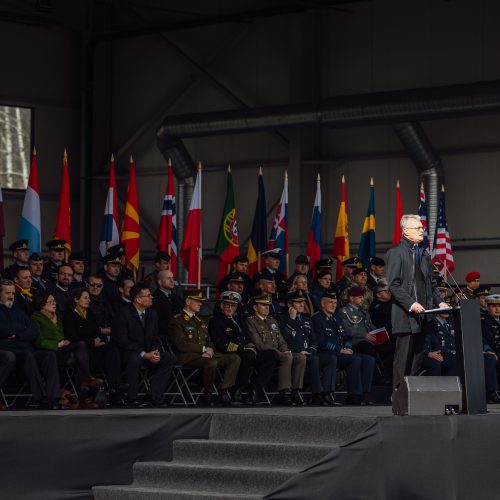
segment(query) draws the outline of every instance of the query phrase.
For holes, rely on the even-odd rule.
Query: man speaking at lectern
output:
[[[386,258],[386,276],[394,301],[391,312],[392,332],[396,337],[396,345],[393,368],[393,391],[392,396],[393,414],[406,414],[405,406],[401,407],[398,395],[398,390],[406,375],[418,375],[422,368],[425,337],[423,330],[423,323],[428,320],[423,311],[436,307],[449,307],[441,298],[436,288],[436,284],[433,278],[431,258],[427,250],[419,247],[424,237],[424,230],[420,217],[416,215],[403,215],[400,222],[402,233],[401,242],[388,250]]]

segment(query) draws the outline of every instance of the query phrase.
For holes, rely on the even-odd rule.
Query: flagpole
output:
[[[198,249],[198,276],[197,289],[200,290],[201,288],[201,272],[202,250],[202,236],[201,213],[201,207],[202,209],[201,202],[201,172],[202,168],[201,161],[199,161],[198,164],[198,171],[200,175],[200,225],[199,229],[200,233],[199,236],[200,246]]]
[[[286,255],[285,268],[286,277],[290,276],[289,275],[289,258],[288,237],[288,223],[287,219],[285,219],[286,226],[285,229],[286,232],[285,235]],[[286,169],[285,171],[286,193],[286,203],[288,203],[288,173]],[[286,217],[287,211],[285,211],[285,217]]]
[[[202,260],[201,253],[202,250],[200,246],[198,249],[198,272],[197,289],[200,290],[201,288],[201,258]]]

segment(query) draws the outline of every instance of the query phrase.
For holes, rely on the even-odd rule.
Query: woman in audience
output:
[[[294,278],[290,287],[289,292],[290,293],[297,290],[302,290],[306,298],[305,303],[305,309],[303,314],[307,316],[311,316],[317,310],[314,303],[314,299],[311,293],[308,288],[308,277],[304,274],[298,274]]]
[[[97,406],[88,396],[88,390],[93,388],[100,387],[104,382],[100,379],[95,378],[90,375],[88,352],[85,343],[81,341],[71,342],[65,336],[63,330],[56,313],[56,302],[54,296],[49,293],[42,293],[37,297],[35,305],[36,310],[31,317],[38,327],[39,335],[36,342],[36,346],[40,349],[55,351],[59,366],[68,366],[73,360],[76,370],[78,382],[80,406],[83,408],[96,408]]]
[[[325,293],[334,291],[332,288],[333,277],[332,276],[332,272],[328,270],[324,270],[319,272],[316,278],[315,283],[311,291],[312,296],[314,301],[315,310],[320,310],[320,302]]]

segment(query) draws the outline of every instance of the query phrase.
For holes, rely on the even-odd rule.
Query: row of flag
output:
[[[127,194],[120,235],[118,220],[117,189],[114,160],[111,156],[108,189],[99,242],[99,255],[101,260],[106,255],[107,249],[124,242],[127,267],[137,275],[140,264],[140,230],[139,207],[134,163],[131,156]],[[288,177],[285,171],[283,190],[277,206],[273,224],[268,238],[266,200],[262,169],[259,169],[257,199],[247,255],[249,262],[250,277],[262,268],[262,252],[279,247],[286,258],[281,259],[280,271],[288,275],[289,236],[288,203]],[[200,285],[202,276],[202,257],[201,188],[202,170],[199,164],[179,255],[188,273],[188,283]],[[229,165],[227,172],[226,196],[219,229],[215,253],[219,258],[218,281],[230,271],[234,257],[240,254],[240,247],[232,173]],[[36,151],[34,150],[17,239],[28,239],[31,251],[41,253],[41,226],[40,195]],[[171,259],[171,268],[176,275],[178,264],[177,227],[174,176],[170,160],[167,175],[167,185],[162,207],[156,241],[158,250],[168,253]],[[433,261],[443,274],[455,269],[445,211],[445,196],[443,187],[440,196],[436,229],[432,254]],[[341,199],[331,254],[337,261],[336,280],[342,277],[342,261],[350,257],[350,249],[345,177],[342,176]],[[53,236],[66,241],[68,256],[71,251],[70,212],[70,190],[68,158],[65,150],[63,158],[63,171],[57,218]],[[368,209],[363,223],[358,252],[358,257],[365,267],[369,267],[370,259],[376,255],[375,186],[371,178]],[[321,187],[319,173],[316,182],[316,190],[306,250],[313,274],[315,269],[314,265],[322,256],[321,207]],[[425,230],[422,246],[430,253],[425,192],[421,184],[418,212]],[[399,180],[396,186],[396,208],[393,245],[398,244],[402,236],[399,222],[403,213]],[[0,188],[0,240],[5,234],[2,193]]]

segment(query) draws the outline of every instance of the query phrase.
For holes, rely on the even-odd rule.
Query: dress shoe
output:
[[[227,389],[223,389],[225,390],[221,390],[221,391],[218,398],[218,403],[223,406],[229,406],[232,404],[232,400],[230,391]]]
[[[275,400],[277,405],[284,406],[296,406],[296,405],[292,400],[288,391],[279,391],[279,393]]]
[[[328,403],[321,394],[315,393],[311,395],[310,404],[317,406],[328,406]]]
[[[104,385],[104,381],[102,379],[89,376],[90,377],[86,377],[81,381],[80,385],[81,389],[94,389],[102,387]]]
[[[197,407],[198,406],[207,407],[211,407],[215,406],[215,399],[212,393],[208,392],[203,392],[198,398],[196,402]]]
[[[111,408],[128,408],[128,406],[127,402],[124,397],[123,393],[121,391],[114,389],[110,389],[108,397],[107,406]]]
[[[335,395],[332,393],[325,393],[322,395],[325,402],[330,406],[342,406],[342,403],[336,401],[335,399]]]
[[[375,403],[369,399],[369,395],[370,394],[366,393],[361,397],[360,405],[363,406],[371,406],[375,405]]]
[[[234,405],[239,405],[243,404],[242,394],[240,389],[238,388],[234,390],[232,396],[232,401]]]
[[[162,402],[161,399],[158,399],[148,394],[144,399],[144,402],[148,403],[152,408],[167,408],[168,406],[167,402]]]
[[[361,397],[360,395],[352,394],[348,394],[345,401],[345,404],[349,406],[360,406],[361,404]]]
[[[146,399],[142,400],[138,399],[133,399],[128,401],[128,406],[133,409],[138,409],[151,408],[154,406]]]
[[[491,391],[487,393],[487,403],[492,404],[496,404],[500,403],[500,399],[496,391]]]
[[[294,404],[298,406],[306,406],[307,403],[304,401],[300,392],[298,389],[293,389],[291,393],[291,399]]]

